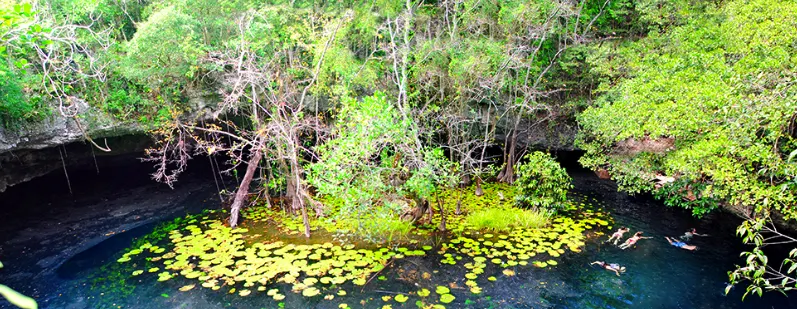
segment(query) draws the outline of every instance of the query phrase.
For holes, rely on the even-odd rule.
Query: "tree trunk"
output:
[[[290,163],[291,172],[290,179],[292,179],[294,190],[290,192],[294,210],[298,208],[301,212],[304,226],[304,233],[306,237],[310,238],[310,230],[309,219],[307,213],[306,204],[304,199],[307,195],[306,191],[301,182],[301,176],[302,172],[298,162],[298,157],[295,150],[292,150],[292,157]],[[294,140],[297,143],[298,145],[298,141]]]
[[[505,162],[504,168],[498,177],[498,181],[510,184],[514,183],[514,165],[517,161],[516,155],[517,151],[516,147],[517,143],[517,133],[521,118],[519,115],[517,115],[513,127],[511,131],[511,135],[505,144],[505,156],[504,154]]]
[[[288,166],[283,157],[282,159],[282,154],[280,151],[279,157],[280,171],[286,178],[286,187],[284,196],[290,200],[292,193],[296,191],[293,179],[290,175]],[[294,209],[292,205],[287,207],[283,207],[283,211],[285,211],[292,215],[295,214]],[[281,199],[284,200],[286,199]]]
[[[506,141],[505,144],[503,148],[503,154],[502,158],[504,163],[504,166],[499,173],[498,177],[497,175],[497,180],[500,181],[505,178],[506,170],[506,164],[509,160],[508,159],[508,153],[509,147],[506,147]]]
[[[263,154],[260,149],[253,149],[254,153],[248,163],[247,169],[243,179],[236,193],[234,201],[231,207],[230,225],[233,229],[237,226],[240,209],[246,200],[249,191],[250,185],[258,165],[261,159]]]
[[[470,175],[466,174],[463,172],[460,183],[461,187],[464,188],[468,187],[471,183],[471,179]]]
[[[455,214],[457,215],[462,215],[461,204],[463,197],[462,189],[459,190],[459,195],[456,207]]]
[[[440,224],[439,229],[442,233],[446,231],[446,219],[445,212],[443,206],[443,204],[436,192],[435,193],[435,198],[436,198],[441,217],[441,221]]]
[[[515,155],[516,153],[516,147],[517,131],[513,130],[510,140],[508,141],[509,149],[506,156],[506,160],[505,164],[504,169],[501,174],[504,176],[499,178],[499,181],[509,184],[512,184],[514,181],[514,165],[516,161]]]

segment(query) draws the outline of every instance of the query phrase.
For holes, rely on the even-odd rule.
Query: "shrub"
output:
[[[516,172],[518,177],[515,184],[518,190],[516,197],[516,203],[523,206],[528,206],[539,207],[555,211],[561,208],[561,203],[565,201],[568,190],[572,187],[571,178],[561,166],[549,155],[545,153],[537,151],[524,156],[521,163],[516,166]]]
[[[15,128],[24,123],[43,120],[50,115],[50,108],[43,102],[39,96],[26,97],[23,91],[24,84],[20,83],[20,78],[13,70],[6,66],[6,59],[0,56],[0,127],[11,128]]]

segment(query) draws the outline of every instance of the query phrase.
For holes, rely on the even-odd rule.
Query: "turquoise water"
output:
[[[682,211],[665,208],[657,202],[644,197],[636,198],[617,193],[612,183],[595,178],[590,174],[575,174],[577,196],[587,196],[612,214],[616,222],[615,227],[624,225],[630,227],[632,232],[640,230],[655,238],[641,240],[635,249],[623,250],[601,243],[607,236],[587,241],[582,253],[566,253],[555,267],[516,266],[514,277],[500,276],[501,269],[491,264],[477,281],[484,291],[479,295],[471,294],[464,285],[464,266],[441,265],[439,256],[408,257],[395,263],[381,273],[385,280],[375,279],[363,287],[344,284],[347,296],[337,296],[332,300],[323,300],[320,296],[309,300],[282,287],[282,293],[288,297],[281,302],[283,308],[338,308],[338,304],[345,303],[354,308],[380,308],[388,303],[393,308],[416,308],[417,295],[402,305],[393,300],[385,302],[381,297],[417,291],[421,287],[434,291],[435,286],[453,283],[462,289],[452,288],[452,294],[457,298],[446,308],[766,308],[797,308],[797,298],[789,298],[779,294],[767,294],[762,298],[751,296],[741,302],[743,287],[737,287],[726,297],[723,292],[727,279],[726,272],[739,262],[738,254],[744,248],[733,235],[738,219],[729,215],[718,213],[698,221]],[[13,286],[37,286],[32,290],[21,291],[38,296],[42,308],[277,308],[281,305],[260,291],[246,297],[198,288],[180,293],[177,288],[193,282],[180,278],[158,283],[154,273],[131,278],[126,267],[114,262],[135,239],[150,232],[155,227],[154,222],[112,237],[65,261],[55,270],[23,283],[4,273],[0,281]],[[701,250],[692,252],[671,247],[662,237],[679,235],[691,227],[713,236],[694,240]],[[622,277],[588,264],[596,260],[618,263],[628,268]],[[499,279],[493,282],[484,279],[492,273]],[[433,275],[428,279],[418,277],[424,271]],[[198,198],[187,203],[202,203]],[[2,309],[10,306],[5,303],[0,303]]]

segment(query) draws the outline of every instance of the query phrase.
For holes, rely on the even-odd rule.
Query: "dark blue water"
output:
[[[773,293],[741,299],[745,287],[736,287],[728,296],[724,295],[728,271],[742,261],[737,257],[744,247],[733,234],[740,219],[727,214],[715,213],[701,220],[694,219],[684,211],[666,208],[659,203],[646,197],[631,197],[617,192],[613,184],[585,173],[574,173],[576,184],[574,196],[586,196],[609,211],[614,217],[615,227],[623,225],[631,228],[632,232],[643,231],[654,239],[641,240],[636,248],[623,251],[602,243],[602,239],[589,241],[581,253],[567,253],[556,267],[540,268],[515,266],[516,276],[502,276],[494,282],[478,279],[484,293],[475,296],[465,289],[451,291],[458,298],[446,308],[785,308],[797,308],[797,298]],[[263,295],[254,294],[244,298],[217,291],[197,288],[188,292],[177,292],[179,287],[192,282],[182,278],[159,283],[149,273],[132,279],[127,269],[115,262],[122,250],[139,237],[150,232],[155,224],[148,224],[112,237],[62,262],[48,274],[23,281],[0,271],[0,282],[15,286],[36,286],[39,279],[46,289],[33,291],[22,288],[23,292],[36,293],[42,308],[277,308],[280,304]],[[388,280],[375,280],[364,288],[348,285],[344,287],[348,294],[330,301],[306,299],[283,289],[286,298],[283,302],[284,308],[337,308],[342,301],[354,308],[380,308],[387,303],[381,300],[382,296],[416,291],[421,287],[431,288],[452,282],[462,285],[464,270],[461,266],[441,265],[437,257],[413,257],[397,263],[383,273]],[[679,235],[693,227],[712,236],[694,240],[701,250],[694,252],[678,249],[669,245],[662,237]],[[597,260],[618,263],[628,268],[622,277],[588,264]],[[405,274],[413,271],[434,273],[429,280],[406,280]],[[416,308],[415,297],[403,305],[392,301],[392,308]],[[189,200],[185,202],[201,205],[202,199]],[[8,303],[0,302],[0,308],[9,308]],[[494,272],[500,273],[500,269],[487,269]]]

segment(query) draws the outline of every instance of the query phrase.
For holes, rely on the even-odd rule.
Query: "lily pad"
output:
[[[405,302],[409,299],[406,295],[400,294],[395,296],[395,301],[400,303],[404,303]]]
[[[427,297],[431,294],[430,290],[424,288],[418,291],[418,296],[423,297]]]
[[[456,298],[451,294],[442,294],[440,297],[440,302],[447,304],[447,303],[451,303]]]
[[[306,289],[305,288],[302,292],[302,295],[306,297],[312,297],[316,296],[320,294],[320,290],[314,287],[310,287]]]

